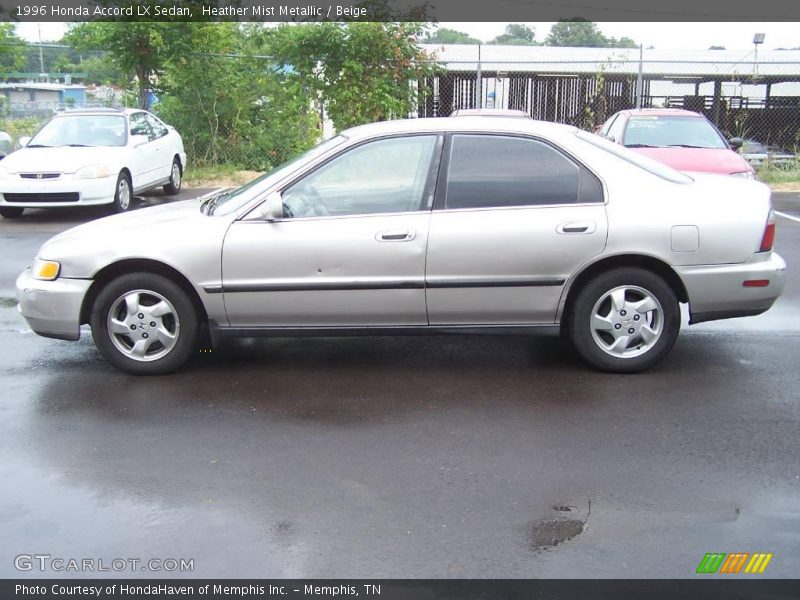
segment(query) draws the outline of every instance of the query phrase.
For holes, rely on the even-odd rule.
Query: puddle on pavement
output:
[[[5,297],[0,297],[0,308],[13,308],[17,306],[17,301],[15,298]]]
[[[580,516],[580,512],[576,506],[556,505],[551,509],[560,515],[550,518],[546,518],[529,523],[528,528],[530,549],[534,551],[546,550],[576,537],[583,533],[587,523],[590,512],[590,507],[586,512],[585,516]]]

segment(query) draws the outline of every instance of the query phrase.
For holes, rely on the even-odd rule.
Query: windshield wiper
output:
[[[67,144],[67,146],[72,147],[90,147],[89,145],[85,144],[80,144],[75,143],[71,144]]]
[[[210,197],[201,204],[201,211],[208,215],[212,215],[219,201],[223,198],[228,196],[232,193],[229,191],[223,192]],[[202,210],[205,208],[205,211]]]
[[[655,148],[659,146],[655,146],[646,144],[625,144],[625,147],[630,148]]]
[[[689,148],[706,149],[710,149],[710,147],[685,144],[673,144],[666,146],[669,147],[674,147]]]
[[[45,145],[41,144],[28,144],[28,145],[24,147],[31,148],[49,148],[54,146]]]

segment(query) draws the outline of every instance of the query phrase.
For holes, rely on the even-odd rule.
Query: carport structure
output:
[[[726,133],[791,148],[800,145],[800,51],[762,51],[757,60],[753,52],[718,50],[697,51],[605,48],[575,48],[530,46],[423,45],[425,49],[435,55],[441,71],[421,86],[418,116],[448,116],[452,111],[465,108],[492,107],[523,110],[535,119],[567,123],[588,129],[598,126],[615,111],[637,107],[675,107],[702,112]]]

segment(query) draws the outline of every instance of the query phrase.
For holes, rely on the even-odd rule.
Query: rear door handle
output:
[[[592,221],[572,221],[574,222],[561,223],[556,229],[557,233],[562,234],[592,234],[596,229],[596,223]]]
[[[376,240],[383,242],[391,241],[395,242],[410,241],[414,239],[415,235],[414,231],[406,229],[402,230],[399,229],[395,230],[388,230],[380,232],[376,235]]]

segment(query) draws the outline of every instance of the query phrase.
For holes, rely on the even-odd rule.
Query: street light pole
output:
[[[758,46],[764,43],[765,37],[765,33],[756,33],[753,38],[754,50],[754,63],[753,74],[754,78],[758,76]]]

